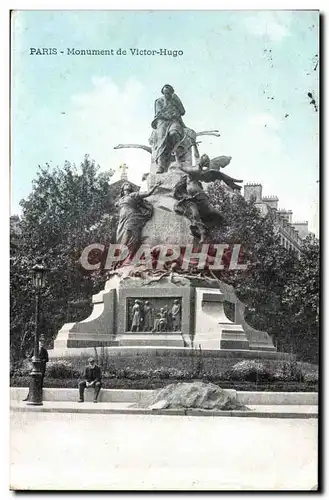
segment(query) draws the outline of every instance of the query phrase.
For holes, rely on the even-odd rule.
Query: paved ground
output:
[[[79,403],[75,401],[44,401],[42,406],[31,406],[21,401],[11,401],[11,409],[19,411],[75,413],[75,412],[95,414],[99,413],[108,414],[118,413],[151,414],[156,412],[148,408],[138,408],[134,403],[114,402],[97,403],[89,402]],[[251,411],[235,411],[221,410],[208,411],[195,409],[187,410],[189,415],[198,415],[206,413],[211,415],[215,413],[219,417],[235,416],[237,418],[241,417],[278,418],[317,418],[318,414],[318,405],[247,405]],[[169,410],[159,410],[163,413],[169,412],[174,415],[184,415],[185,411],[182,409],[177,410],[171,409]]]
[[[14,411],[11,415],[11,487],[19,489],[218,489],[239,490],[268,489],[272,490],[293,489],[310,490],[317,484],[317,419],[276,419],[122,415],[93,415],[74,413],[69,414],[20,412]]]

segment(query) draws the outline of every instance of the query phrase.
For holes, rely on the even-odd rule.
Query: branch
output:
[[[152,148],[148,146],[139,144],[120,144],[113,148],[114,149],[131,148],[142,149],[146,151],[151,154],[152,152]]]
[[[198,132],[197,131],[196,136],[209,135],[213,136],[220,137],[221,134],[220,134],[218,130],[210,130],[208,131],[204,131]]]

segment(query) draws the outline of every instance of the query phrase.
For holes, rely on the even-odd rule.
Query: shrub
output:
[[[275,380],[290,381],[296,381],[303,382],[305,375],[304,371],[301,366],[298,362],[293,360],[294,361],[284,361],[279,364],[276,369],[275,376]]]
[[[267,367],[263,364],[257,361],[251,360],[247,360],[236,363],[225,373],[226,379],[237,380],[241,381],[244,380],[253,382],[262,381],[269,381],[274,380],[274,373]]]
[[[110,368],[111,364],[111,359],[108,353],[108,350],[103,346],[101,346],[99,355],[98,360],[98,362],[100,366],[103,370],[107,370]]]
[[[181,379],[186,380],[192,379],[194,375],[192,371],[170,367],[166,367],[143,369],[136,368],[127,366],[127,367],[119,369],[107,369],[103,371],[103,378],[112,378],[135,380],[141,380],[145,379],[160,380],[170,379],[181,380]]]
[[[228,370],[224,371],[220,370],[217,366],[209,367],[208,365],[207,369],[203,369],[202,371],[194,375],[201,379],[205,380],[206,379],[211,382],[213,382],[219,380],[225,380],[228,374]]]
[[[318,372],[309,372],[305,374],[304,375],[304,382],[311,383],[318,383]]]
[[[14,365],[10,367],[10,376],[13,377],[24,377],[29,376],[32,370],[32,366],[31,362],[27,359],[24,360],[18,364]]]
[[[171,367],[168,371],[168,377],[171,379],[179,379],[188,380],[192,378],[193,378],[193,373],[187,370],[172,368]]]
[[[46,374],[47,377],[59,379],[69,379],[81,377],[81,373],[73,367],[71,363],[66,361],[56,361],[47,363]]]

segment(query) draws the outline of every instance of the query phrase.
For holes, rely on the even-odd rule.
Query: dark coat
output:
[[[42,345],[39,349],[39,358],[41,363],[45,365],[49,360],[48,352]],[[34,349],[32,349],[28,357],[31,359],[33,358],[34,354]]]
[[[99,366],[97,365],[96,365],[92,368],[89,366],[86,367],[85,372],[85,379],[87,382],[91,382],[95,380],[97,381],[101,381],[101,370]]]
[[[49,360],[48,352],[42,345],[39,352],[39,357],[41,362],[43,363],[47,363]]]

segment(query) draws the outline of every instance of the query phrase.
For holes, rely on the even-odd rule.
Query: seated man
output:
[[[101,370],[99,366],[95,362],[95,358],[89,358],[88,363],[90,364],[86,366],[85,373],[85,380],[79,382],[79,402],[84,402],[84,391],[86,387],[94,387],[94,403],[97,403],[97,398],[101,388]]]

